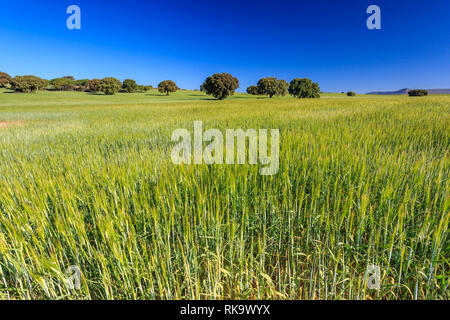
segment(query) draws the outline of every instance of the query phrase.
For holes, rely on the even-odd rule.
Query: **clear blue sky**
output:
[[[274,76],[290,80],[296,77],[308,77],[319,83],[323,91],[342,91],[353,90],[362,93],[373,90],[387,90],[405,88],[450,88],[450,0],[317,0],[313,1],[289,0],[231,0],[223,1],[207,0],[88,1],[82,0],[3,1],[0,10],[0,70],[13,75],[34,74],[48,79],[71,74],[78,79],[111,76],[121,79],[132,78],[143,84],[157,85],[161,80],[173,79],[181,88],[197,89],[208,75],[218,72],[228,72],[239,78],[242,90],[264,76]],[[68,30],[66,26],[66,8],[72,4],[79,5],[82,12],[82,30]],[[367,7],[373,4],[381,6],[382,30],[366,29]]]

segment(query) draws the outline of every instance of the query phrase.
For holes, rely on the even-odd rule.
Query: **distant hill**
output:
[[[410,89],[406,88],[395,91],[375,91],[367,93],[369,95],[407,95]],[[450,94],[450,89],[427,89],[430,95],[431,94]]]

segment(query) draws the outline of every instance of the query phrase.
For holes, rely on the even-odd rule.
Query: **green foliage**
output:
[[[118,93],[122,86],[122,83],[118,79],[111,77],[106,77],[99,82],[99,89],[107,95],[113,95],[117,93]]]
[[[354,97],[352,96],[356,96],[356,93],[352,91],[348,91],[350,92],[347,92],[347,96]]]
[[[145,92],[149,91],[149,90],[153,89],[153,86],[149,85],[138,85],[138,91]]]
[[[11,79],[11,76],[8,74],[4,72],[0,72],[0,88],[7,87],[7,84],[8,86]]]
[[[175,92],[179,89],[175,82],[171,80],[165,80],[158,84],[158,90],[160,93],[164,93],[168,96],[171,92]]]
[[[50,85],[52,85],[53,86],[55,90],[64,91],[72,91],[75,89],[76,85],[76,81],[68,77],[64,77],[62,78],[58,78],[50,80]]]
[[[92,79],[91,81],[90,79],[88,86],[88,90],[94,92],[99,92],[100,90],[100,79]]]
[[[239,88],[239,83],[238,79],[227,73],[217,73],[205,79],[207,80],[201,85],[200,89],[207,94],[213,96],[217,99],[222,100],[227,98],[228,96],[233,95],[236,89]]]
[[[142,92],[146,92],[152,89],[153,87],[150,85],[138,85],[138,90]]]
[[[10,80],[11,87],[12,89],[19,92],[30,93],[35,92],[39,90],[41,90],[47,85],[47,81],[38,77],[30,75],[25,75],[27,76],[17,76]]]
[[[79,80],[76,80],[75,83],[75,89],[79,91],[87,91],[89,89],[89,85],[90,81],[89,79],[83,79]]]
[[[412,97],[415,96],[428,96],[428,91],[423,89],[413,89],[415,90],[410,90],[408,91],[408,95]]]
[[[138,88],[138,86],[135,80],[129,79],[127,79],[123,81],[122,89],[126,92],[131,93],[137,92]]]
[[[310,79],[306,78],[300,79],[298,78],[291,81],[288,91],[291,95],[297,98],[320,98],[320,89],[318,83],[313,83]]]
[[[257,86],[251,85],[253,86],[249,86],[246,90],[247,93],[253,95],[259,95],[259,91]]]
[[[258,81],[257,86],[259,94],[263,95],[267,95],[271,98],[274,96],[278,96],[280,95],[285,96],[287,93],[288,89],[288,85],[286,81],[284,80],[280,80],[274,77],[265,77],[267,78],[263,78]]]
[[[288,93],[289,84],[286,81],[282,79],[278,81],[278,91],[279,95],[284,96],[286,96]]]

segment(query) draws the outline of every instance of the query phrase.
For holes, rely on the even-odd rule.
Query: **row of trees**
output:
[[[102,79],[94,79],[90,80],[88,79],[76,80],[71,76],[66,76],[61,78],[57,78],[49,81],[49,84],[52,86],[53,90],[66,91],[71,91],[75,90],[79,91],[96,92],[103,92],[108,95],[112,95],[118,92],[123,92],[132,93],[140,91],[147,91],[153,88],[150,86],[138,85],[135,80],[130,79],[126,79],[122,82],[115,78],[109,77]]]
[[[5,73],[0,73],[0,86],[9,86],[14,90],[22,92],[34,92],[45,88],[50,85],[52,90],[69,91],[76,90],[80,91],[101,92],[107,95],[113,95],[119,92],[126,92],[131,93],[139,91],[146,91],[152,88],[151,86],[141,86],[137,84],[135,80],[127,79],[122,82],[116,78],[110,77],[102,79],[87,79],[77,80],[71,76],[66,76],[48,81],[34,76],[17,76],[12,78]],[[270,97],[290,94],[299,98],[318,98],[320,91],[319,85],[308,79],[295,79],[291,81],[290,85],[284,80],[280,80],[274,77],[267,77],[258,81],[257,86],[252,86],[247,89],[248,93],[256,95],[267,95]],[[200,88],[201,91],[218,99],[222,100],[234,94],[239,87],[239,80],[228,73],[216,73],[206,79]],[[171,80],[165,80],[158,84],[158,92],[168,95],[173,92],[176,92],[179,88],[175,82]]]
[[[89,87],[94,91],[99,91],[103,92],[107,95],[113,95],[120,92],[134,93],[138,91],[147,91],[153,88],[150,86],[142,86],[137,84],[135,80],[131,79],[125,79],[122,84],[118,79],[112,77],[108,77],[101,80],[95,79],[95,84]],[[171,80],[165,80],[158,84],[158,92],[168,95],[172,92],[176,92],[179,89],[175,82]]]
[[[289,84],[284,80],[273,77],[267,77],[259,80],[256,86],[251,86],[247,88],[247,93],[254,95],[265,95],[271,98],[275,96],[286,96],[288,93],[293,96],[297,98],[320,98],[320,88],[318,83],[313,82],[307,78],[300,79],[300,78],[293,79]]]
[[[130,79],[126,79],[122,82],[116,78],[110,77],[102,79],[87,79],[77,80],[71,76],[67,76],[50,80],[46,80],[35,76],[17,76],[13,78],[6,73],[0,71],[0,88],[10,88],[16,91],[29,93],[44,89],[64,91],[74,91],[102,92],[108,95],[113,95],[119,92],[123,92],[132,93],[140,91],[146,92],[154,87],[150,86],[138,85],[135,80]],[[255,95],[264,95],[272,98],[275,96],[286,96],[288,93],[297,98],[320,98],[320,88],[317,82],[313,82],[307,78],[300,79],[300,78],[293,79],[289,84],[284,80],[273,77],[266,77],[259,80],[257,85],[249,86],[246,90],[248,94]],[[200,88],[201,91],[218,99],[222,100],[234,94],[235,90],[239,88],[239,80],[228,73],[216,73],[206,79]],[[165,80],[160,82],[157,89],[160,93],[168,95],[181,89],[171,80]],[[424,96],[428,95],[428,90],[409,90],[409,96]],[[356,92],[350,91],[346,93],[348,97],[356,96]]]
[[[139,91],[147,91],[153,88],[152,86],[138,85],[133,79],[127,79],[122,82],[115,78],[110,77],[102,79],[89,79],[75,80],[75,78],[71,76],[66,76],[49,80],[42,79],[35,76],[17,76],[13,78],[6,73],[0,71],[0,87],[10,88],[19,92],[30,93],[45,89],[61,91],[72,91],[103,92],[109,96],[118,92],[126,92],[131,93]]]

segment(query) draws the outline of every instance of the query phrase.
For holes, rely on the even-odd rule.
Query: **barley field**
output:
[[[17,94],[2,90],[0,94],[0,299],[449,299],[450,282],[449,203],[450,96],[432,96],[417,98],[402,96],[347,96],[339,94],[323,94],[321,99],[264,98],[238,94],[225,101],[215,101],[197,91],[180,91],[168,97],[153,92],[110,96],[73,92],[42,92],[35,94]],[[179,128],[191,130],[195,120],[201,120],[205,129],[280,129],[280,169],[276,176],[260,176],[259,165],[174,165],[170,159],[172,131]],[[378,265],[381,271],[381,290],[368,290],[364,276],[368,265]],[[83,275],[80,290],[70,290],[66,283],[66,269],[78,265]]]

